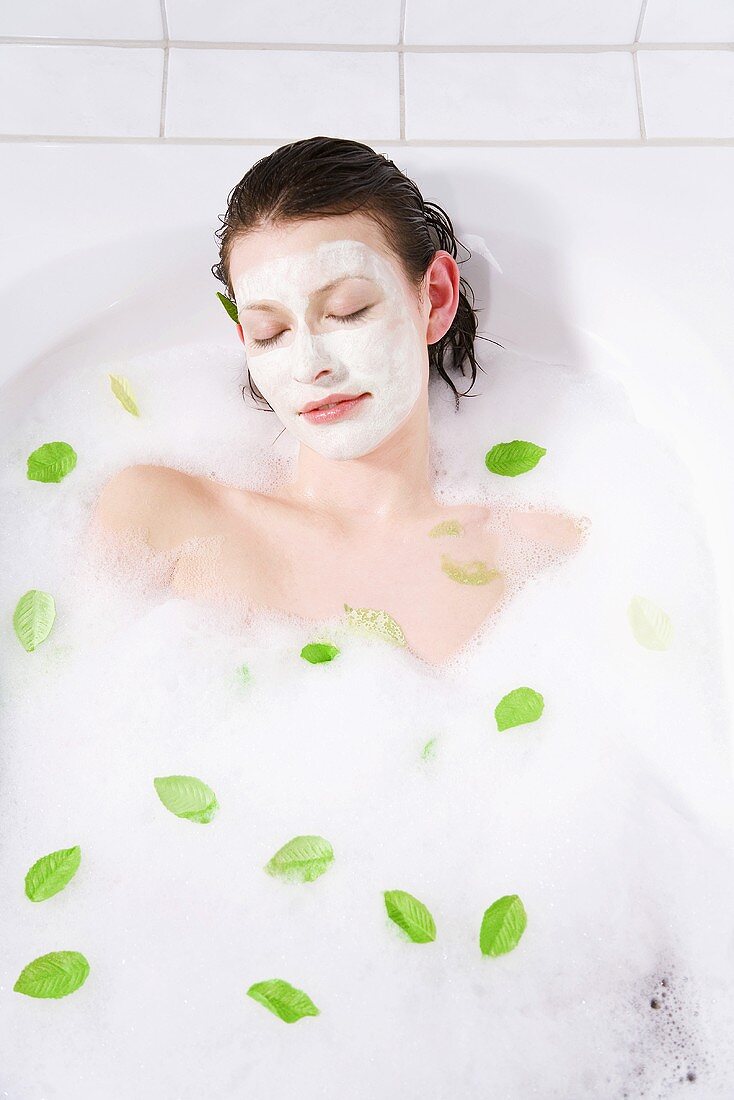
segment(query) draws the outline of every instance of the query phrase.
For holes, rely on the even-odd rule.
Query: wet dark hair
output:
[[[245,234],[262,226],[360,212],[372,218],[381,228],[391,251],[397,256],[409,281],[418,288],[438,248],[457,258],[458,244],[449,215],[434,202],[425,202],[416,184],[402,173],[391,160],[365,144],[353,140],[318,136],[281,146],[254,164],[228,195],[226,214],[218,216],[222,225],[214,232],[219,244],[219,262],[210,270],[226,287],[230,301],[234,304],[234,293],[229,274],[229,262],[234,243]],[[428,349],[430,363],[453,389],[457,412],[460,397],[468,396],[481,367],[474,354],[475,339],[488,339],[477,335],[477,314],[472,287],[461,277],[458,308],[450,329]],[[451,359],[450,366],[464,375],[467,362],[471,371],[471,384],[461,395],[444,368],[447,352]],[[249,393],[272,411],[271,406],[255,386],[248,369]]]

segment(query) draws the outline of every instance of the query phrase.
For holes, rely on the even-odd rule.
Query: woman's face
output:
[[[425,313],[416,292],[387,251],[377,227],[363,218],[336,217],[250,233],[235,244],[229,263],[249,372],[283,424],[310,448],[331,459],[354,459],[370,453],[405,422],[429,379]],[[334,395],[360,397],[354,404],[308,417],[304,406],[327,403]]]

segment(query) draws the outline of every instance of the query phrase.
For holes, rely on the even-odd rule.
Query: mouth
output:
[[[353,395],[336,393],[319,402],[311,402],[307,404],[300,410],[300,414],[303,414],[326,408],[345,401],[353,401],[365,394],[359,394]]]
[[[325,423],[336,419],[340,419],[348,414],[350,410],[359,406],[372,395],[368,392],[356,395],[334,394],[320,403],[312,402],[306,405],[299,414],[313,423]]]

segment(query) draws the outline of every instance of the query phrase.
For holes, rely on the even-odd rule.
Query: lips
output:
[[[337,393],[329,396],[321,401],[308,403],[300,410],[300,414],[305,413],[340,403],[344,401],[353,400],[363,395],[361,394],[343,394]]]

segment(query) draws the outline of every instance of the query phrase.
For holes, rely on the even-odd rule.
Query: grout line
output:
[[[377,52],[418,53],[570,53],[631,52],[646,50],[683,51],[697,50],[734,51],[734,42],[668,43],[642,43],[637,40],[628,44],[583,44],[561,45],[495,44],[464,45],[387,43],[383,44],[325,43],[230,42],[161,39],[121,40],[107,39],[0,36],[0,44],[66,46],[70,45],[124,48],[166,48],[251,51],[277,50],[282,51],[348,52],[361,53]]]
[[[637,49],[632,54],[633,67],[640,133],[641,139],[645,142],[647,139],[641,80],[639,70],[639,62],[637,56]],[[642,0],[635,37],[635,45],[639,44],[639,40],[643,29],[648,0]]]
[[[404,142],[406,135],[406,115],[405,92],[405,72],[404,49],[407,0],[401,0],[400,20],[399,39],[398,43],[399,47],[398,59],[399,69],[399,104],[400,118],[399,122],[400,128],[400,140]]]
[[[167,13],[165,0],[160,0],[160,5],[162,25],[165,46],[164,47],[164,58],[161,91],[161,103],[159,129],[159,136],[164,138],[165,134],[169,60],[170,51],[169,48],[169,33]]]
[[[358,139],[369,144],[378,144],[382,147],[453,148],[582,148],[717,147],[734,147],[734,138],[691,138],[567,139],[519,139],[513,140],[467,139],[388,139],[374,137]],[[303,135],[251,138],[205,138],[84,136],[68,135],[0,135],[0,144],[25,143],[152,145],[197,145],[261,147],[271,145],[277,147],[288,141],[299,139]]]
[[[646,128],[641,83],[639,71],[639,63],[636,55],[633,54],[632,58],[638,114],[640,130],[640,136],[643,141],[647,142]]]
[[[642,0],[641,6],[634,43],[639,45],[640,36],[642,32],[643,28],[646,11],[648,0]]]

